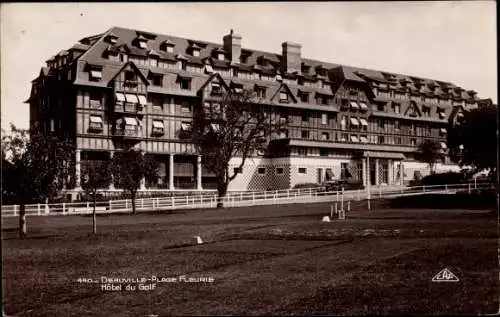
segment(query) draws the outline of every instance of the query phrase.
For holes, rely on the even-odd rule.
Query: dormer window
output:
[[[430,111],[431,113],[430,107],[426,106],[423,106],[422,108],[422,112],[425,116],[429,117],[430,115]]]
[[[289,99],[288,101],[288,94],[285,92],[280,92],[280,93],[279,97],[280,95],[279,101],[282,103],[288,103]]]
[[[138,43],[138,47],[142,49],[147,49],[147,41],[145,40],[139,40]]]
[[[87,65],[87,68],[89,72],[89,81],[95,81],[93,82],[100,81],[102,78],[102,66],[94,65]]]
[[[156,119],[152,121],[152,135],[155,136],[160,136],[164,134],[164,124],[163,120]]]
[[[198,49],[193,49],[192,52],[192,56],[197,57],[201,56],[200,55],[200,50]]]
[[[170,41],[171,40],[165,40],[167,41],[163,41],[160,45],[160,50],[170,53],[173,53],[174,51],[175,43]]]
[[[150,73],[151,83],[152,81],[153,86],[162,87],[163,79],[163,74],[154,73]]]
[[[307,92],[299,91],[298,94],[298,96],[301,102],[306,103],[310,102],[309,101],[309,93]]]
[[[124,73],[124,79],[126,84],[129,85],[137,85],[137,76],[135,72],[133,71],[127,71],[125,72]]]
[[[277,76],[276,74],[276,78],[275,76],[276,81],[282,81],[283,80],[282,76],[278,74]]]
[[[211,85],[211,95],[221,95],[222,93],[222,91],[220,83],[214,82],[212,82]]]
[[[217,59],[221,61],[224,61],[225,59],[225,54],[223,52],[219,52],[217,55]]]
[[[258,86],[256,86],[255,89],[256,94],[258,98],[266,98],[266,87]]]
[[[182,90],[190,90],[191,88],[191,78],[189,77],[185,77],[179,76],[178,79],[179,88]]]
[[[233,91],[233,92],[238,93],[238,94],[243,92],[243,85],[239,84],[234,84],[232,85]]]

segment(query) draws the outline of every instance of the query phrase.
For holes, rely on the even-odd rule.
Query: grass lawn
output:
[[[98,216],[98,236],[89,235],[92,229],[91,217],[77,216],[28,218],[28,239],[19,241],[16,229],[17,219],[2,219],[4,313],[17,316],[77,316],[216,315],[222,314],[273,315],[331,314],[335,315],[398,314],[495,314],[499,307],[497,217],[486,211],[446,210],[378,209],[368,213],[362,206],[354,204],[345,221],[336,220],[324,224],[319,219],[330,212],[329,204],[298,204],[294,205],[249,207],[219,210],[202,210],[185,212]],[[164,282],[145,281],[145,285],[155,285],[151,290],[124,290],[127,284],[138,287],[137,283],[113,283],[123,289],[115,291],[101,289],[101,277],[128,278],[152,278],[165,278]],[[461,280],[455,283],[437,283],[430,280],[446,267]],[[196,246],[194,236],[200,235],[205,244]],[[91,278],[97,283],[78,282],[78,278]],[[185,282],[190,277],[199,279],[192,282]]]

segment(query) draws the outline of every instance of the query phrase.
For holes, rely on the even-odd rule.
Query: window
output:
[[[359,142],[359,139],[357,135],[352,135],[350,136],[351,142],[355,142],[355,143]]]
[[[415,138],[411,138],[410,141],[410,145],[412,146],[416,146],[416,139]]]
[[[328,149],[320,148],[319,151],[320,156],[325,157],[327,157],[329,155],[329,151]]]
[[[395,137],[395,144],[397,145],[401,145],[402,144],[402,140],[401,137]]]
[[[89,119],[89,131],[92,132],[101,132],[103,128],[103,124],[102,117],[100,116],[91,115]],[[53,121],[51,121],[51,128],[53,128]]]
[[[305,92],[300,92],[298,93],[299,99],[302,101],[300,102],[308,103],[309,101],[309,93]]]
[[[440,128],[440,134],[441,136],[446,135],[447,131],[447,129],[445,128]]]
[[[152,75],[152,82],[153,86],[162,87],[163,81],[163,75],[159,74],[156,74]]]
[[[192,52],[192,56],[199,57],[200,55],[200,50],[196,49],[193,49]]]
[[[321,116],[321,123],[324,125],[328,124],[328,115],[325,113],[324,112]]]
[[[430,107],[426,106],[423,106],[422,109],[422,113],[425,115],[423,116],[429,117],[430,115],[430,111],[431,113]]]
[[[233,173],[236,174],[242,174],[242,172],[243,168],[241,167],[237,167],[239,168],[233,168]]]
[[[261,86],[256,86],[255,91],[257,95],[258,98],[266,98],[266,88]]]
[[[158,58],[156,57],[149,57],[149,61],[150,65],[154,67],[158,67]]]
[[[217,55],[217,59],[222,61],[225,60],[225,56],[224,53],[218,53]]]
[[[360,102],[359,104],[360,108],[360,110],[365,111],[369,110],[368,109],[368,105],[364,102]]]
[[[97,69],[92,69],[91,71],[90,69],[89,80],[92,81],[98,81],[102,79],[102,71]]]
[[[155,136],[159,136],[164,134],[164,125],[163,120],[153,120],[152,123],[152,135]]]
[[[322,132],[321,136],[321,140],[322,140],[324,141],[329,140],[329,133],[327,132]]]
[[[352,177],[351,173],[350,172],[348,167],[348,163],[341,163],[341,179],[344,179]]]
[[[266,168],[262,167],[259,167],[258,170],[258,174],[260,175],[264,175],[266,172]]]
[[[349,103],[347,99],[341,99],[341,109],[343,110],[348,109],[349,105]]]
[[[280,92],[280,97],[279,101],[282,102],[288,102],[288,94],[285,92]]]
[[[396,120],[394,122],[394,129],[396,130],[400,130],[400,121]]]
[[[385,142],[385,137],[383,136],[378,136],[378,143],[380,144],[384,144]]]
[[[401,113],[400,112],[400,104],[396,103],[394,103],[393,106],[393,111],[397,114]]]
[[[222,91],[220,83],[216,82],[212,82],[211,85],[211,95],[221,95],[222,93]]]
[[[342,133],[340,136],[340,141],[343,142],[347,142],[348,136],[348,134],[346,133]]]
[[[303,147],[299,147],[298,150],[298,155],[303,156],[307,156],[308,152],[307,153],[307,148]]]
[[[445,112],[443,108],[439,108],[438,106],[437,111],[438,114],[440,119],[444,119],[446,114],[445,113]]]
[[[318,95],[317,100],[317,104],[324,105],[328,105],[329,103],[329,97],[325,95]]]
[[[384,112],[385,110],[385,105],[383,104],[378,104],[377,107],[377,111],[381,111]]]
[[[301,174],[307,174],[307,168],[298,168],[298,173]]]
[[[135,72],[131,71],[126,71],[125,74],[125,81],[128,82],[132,82],[136,81],[136,76]]]
[[[210,65],[205,65],[205,72],[208,73],[213,73],[214,71],[212,66]]]
[[[174,47],[170,45],[169,45],[167,46],[166,47],[166,52],[173,53],[174,49]]]
[[[191,106],[187,104],[183,104],[181,107],[183,113],[190,113],[191,111]]]
[[[139,48],[143,49],[147,49],[147,45],[146,41],[138,41],[138,44]]]
[[[368,143],[368,137],[365,135],[361,135],[360,138],[360,142],[364,143]]]
[[[284,174],[284,169],[281,167],[277,167],[276,169],[276,173],[277,175],[281,175]]]
[[[350,103],[351,110],[358,110],[359,108],[358,104],[356,103],[358,102],[352,101]]]
[[[90,100],[90,107],[93,108],[101,108],[102,103],[101,102],[101,95],[100,93],[95,91],[91,91],[90,94],[89,98]]]
[[[55,131],[55,124],[54,119],[50,119],[50,131],[53,132]]]
[[[180,78],[179,83],[180,89],[183,90],[190,90],[191,88],[191,79],[189,78]]]
[[[379,119],[378,122],[379,129],[380,129],[384,130],[385,128],[385,120],[381,119]]]
[[[308,113],[306,111],[302,111],[301,114],[301,121],[304,122],[308,122],[309,118],[308,117]]]
[[[309,131],[305,130],[304,130],[302,131],[301,132],[301,137],[304,138],[309,138]]]
[[[153,98],[151,99],[152,105],[152,110],[156,112],[163,112],[163,100],[160,98]]]

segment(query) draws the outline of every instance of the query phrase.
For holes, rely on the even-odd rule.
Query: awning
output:
[[[444,142],[440,142],[441,147],[442,149],[446,149],[447,147],[446,143]]]
[[[138,95],[130,94],[125,94],[126,102],[133,103],[137,103],[139,102],[137,96]]]
[[[164,124],[163,121],[159,120],[153,120],[153,128],[158,128],[162,129],[164,128]]]
[[[368,140],[367,136],[360,136],[360,142],[364,143],[368,143]]]
[[[192,126],[191,123],[181,123],[181,129],[184,131],[190,131]]]
[[[368,110],[368,107],[366,103],[362,102],[360,102],[360,109],[364,110]]]
[[[446,114],[444,112],[440,112],[439,114],[439,118],[442,119],[444,119]]]
[[[440,131],[442,134],[448,133],[447,132],[446,128],[441,128]]]
[[[90,116],[90,122],[93,123],[103,123],[102,117],[100,116]]]
[[[115,93],[115,99],[116,97],[117,101],[124,102],[125,100],[125,95],[122,93]]]
[[[144,106],[148,105],[147,104],[147,100],[145,96],[143,95],[138,95],[138,99],[140,104]]]
[[[353,101],[350,102],[351,108],[355,109],[359,109],[359,107],[357,103]]]
[[[351,138],[351,142],[359,142],[359,140],[357,136],[355,135],[351,135],[350,138]]]
[[[359,123],[357,119],[352,117],[350,119],[351,124],[354,125],[359,125]]]
[[[102,72],[98,70],[91,70],[90,73],[93,78],[103,79],[102,78]]]
[[[136,126],[137,124],[137,119],[129,117],[124,117],[125,123],[127,125],[132,125]]]
[[[361,120],[359,120],[361,124],[361,125],[366,126],[368,126],[368,123],[366,119],[362,118],[359,119]]]

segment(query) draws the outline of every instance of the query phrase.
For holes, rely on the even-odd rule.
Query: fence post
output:
[[[62,214],[65,215],[65,202],[63,202],[62,205]]]
[[[350,204],[350,199],[347,203],[347,210],[349,213],[351,205]]]
[[[255,205],[255,192],[252,192],[252,205]]]
[[[40,203],[38,203],[37,208],[37,214],[40,215],[41,213],[41,208]]]
[[[128,209],[128,201],[129,200],[125,199],[125,209]]]
[[[445,191],[448,192],[448,188],[446,183],[445,186]]]
[[[471,191],[471,183],[469,183],[468,186],[468,192],[470,195]]]
[[[18,205],[13,205],[13,215],[16,216],[17,215],[16,210],[16,206]]]
[[[110,213],[112,209],[112,202],[110,199],[108,202],[108,206]]]
[[[425,185],[422,186],[423,192],[425,192]]]
[[[155,200],[153,197],[151,201],[152,201],[152,210],[155,210]]]
[[[379,186],[379,198],[383,197],[382,196],[381,190],[382,192],[380,185]]]
[[[173,195],[171,198],[171,204],[174,209],[175,206],[175,200]]]

